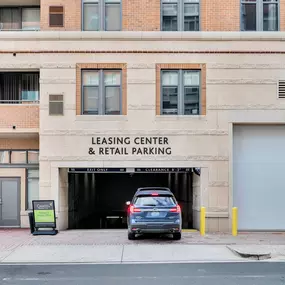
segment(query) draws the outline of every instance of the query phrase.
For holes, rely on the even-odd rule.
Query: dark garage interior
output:
[[[180,205],[182,210],[183,224],[184,229],[193,229],[193,216],[192,209],[193,202],[192,171],[180,173],[87,173],[69,173],[69,193],[68,197],[69,215],[69,229],[120,229],[127,228],[126,219],[126,201],[130,201],[137,188],[153,186],[162,187],[169,187],[175,195],[177,200]]]

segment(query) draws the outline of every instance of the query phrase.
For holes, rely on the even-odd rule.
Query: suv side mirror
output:
[[[128,206],[132,203],[129,201],[127,201],[126,204]]]

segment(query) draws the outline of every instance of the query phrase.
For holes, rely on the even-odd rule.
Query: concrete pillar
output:
[[[68,227],[68,171],[66,168],[62,168],[58,169],[57,167],[58,177],[58,187],[57,216],[58,216],[57,223],[57,228],[60,230],[66,230]]]
[[[193,173],[193,181],[192,179],[193,187],[193,224],[195,229],[200,229],[200,213],[201,207],[205,207],[207,212],[209,198],[208,197],[209,172],[209,168],[201,168],[200,176],[196,175],[198,174]]]
[[[51,189],[51,167],[50,162],[44,161],[40,161],[39,166],[39,199],[43,200],[54,199],[52,196]]]

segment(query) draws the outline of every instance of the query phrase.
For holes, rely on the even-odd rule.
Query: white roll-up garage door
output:
[[[239,230],[263,230],[267,231],[274,230],[285,230],[285,126],[267,125],[235,125],[233,135],[233,205],[238,208],[238,226]]]

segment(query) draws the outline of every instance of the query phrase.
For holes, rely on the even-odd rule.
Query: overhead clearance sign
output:
[[[171,155],[172,151],[170,146],[168,137],[152,136],[139,136],[133,137],[125,136],[123,137],[92,137],[91,141],[91,145],[88,150],[88,154],[91,155],[101,156],[108,155],[155,155],[153,156],[162,155]]]

